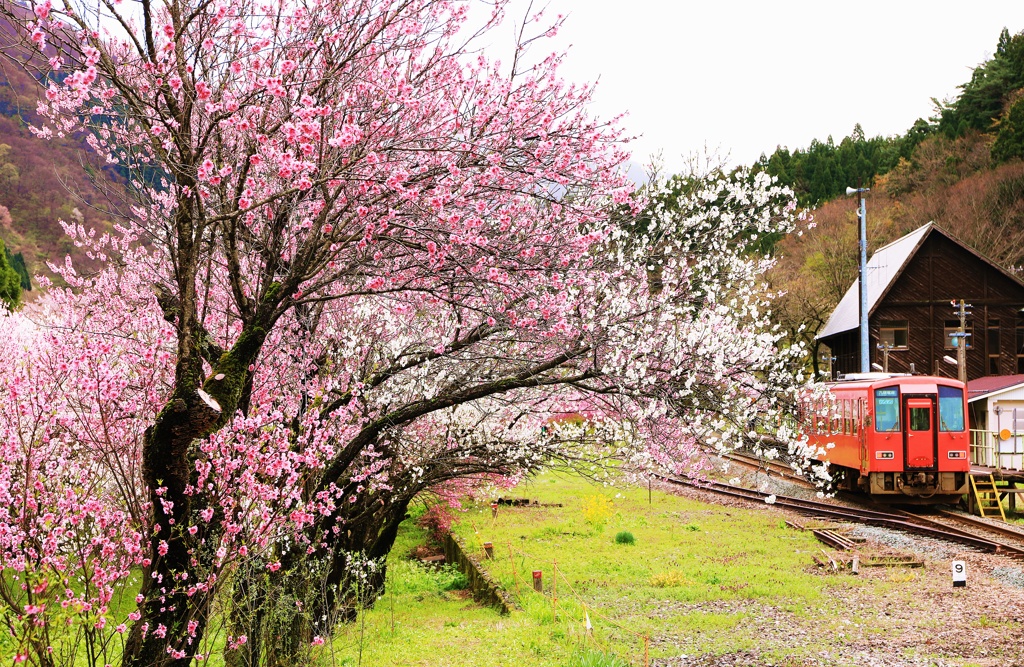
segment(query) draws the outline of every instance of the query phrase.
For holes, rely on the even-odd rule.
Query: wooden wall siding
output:
[[[944,330],[946,321],[956,319],[950,300],[964,299],[973,306],[969,319],[973,327],[972,347],[967,351],[968,379],[989,375],[987,323],[998,319],[1000,333],[999,374],[1017,373],[1016,328],[1024,301],[1024,286],[1010,279],[994,267],[961,247],[940,232],[933,231],[911,259],[871,315],[869,322],[870,358],[873,363],[883,364],[882,355],[877,349],[880,322],[906,320],[908,324],[908,350],[889,352],[889,368],[890,372],[909,372],[912,362],[917,373],[957,377],[957,367],[942,360],[944,355],[956,358],[956,351],[945,349]],[[859,333],[855,329],[822,340],[835,358],[833,368],[837,374],[859,372]]]

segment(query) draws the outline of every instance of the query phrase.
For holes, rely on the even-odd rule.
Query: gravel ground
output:
[[[1024,667],[1024,564],[999,556],[977,552],[956,544],[906,534],[883,528],[858,525],[850,528],[845,534],[864,539],[863,551],[908,553],[924,564],[919,568],[865,567],[826,602],[821,618],[811,614],[797,614],[775,607],[745,603],[724,603],[724,608],[704,610],[726,612],[729,604],[739,605],[757,620],[763,648],[726,655],[695,655],[685,636],[660,637],[655,643],[679,651],[678,657],[650,663],[657,667],[830,667],[837,665],[880,667]],[[742,484],[782,495],[815,498],[814,491],[732,465],[725,478],[742,477]],[[758,506],[752,503],[697,490],[666,487],[670,491],[729,506]],[[966,588],[951,587],[951,560],[965,560],[968,579]],[[764,506],[764,510],[784,518],[795,518],[780,508]],[[821,576],[831,576],[822,569],[815,568]]]

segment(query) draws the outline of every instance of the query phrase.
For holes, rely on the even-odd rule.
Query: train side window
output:
[[[883,432],[896,432],[900,430],[899,407],[899,390],[895,387],[875,389],[875,430]]]
[[[939,422],[941,431],[964,431],[964,426],[963,394],[961,389],[947,386],[938,387],[939,395]]]

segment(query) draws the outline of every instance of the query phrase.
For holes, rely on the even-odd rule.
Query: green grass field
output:
[[[404,522],[389,561],[387,591],[372,609],[361,612],[356,622],[339,627],[332,641],[313,649],[312,663],[319,666],[598,667],[687,664],[681,657],[744,654],[780,666],[857,665],[857,657],[848,657],[850,647],[878,646],[919,657],[943,649],[899,641],[900,632],[917,637],[949,622],[934,613],[949,596],[945,562],[928,568],[941,571],[937,581],[922,570],[876,568],[859,576],[825,572],[814,565],[812,556],[821,554],[821,546],[810,533],[787,529],[779,512],[771,507],[743,508],[708,504],[661,492],[620,486],[600,486],[578,478],[547,473],[504,495],[538,500],[543,506],[501,508],[493,519],[488,497],[458,513],[454,533],[513,597],[521,609],[508,616],[472,601],[465,576],[450,567],[431,570],[409,556],[428,536],[415,522],[421,506]],[[990,630],[1006,619],[985,616],[977,632]],[[532,591],[532,571],[543,572],[543,593]],[[483,542],[492,542],[496,558],[484,561]],[[221,652],[215,649],[210,665],[222,664]],[[889,610],[909,612],[896,622]]]
[[[354,625],[341,629],[334,645],[333,665],[585,665],[644,664],[645,649],[651,661],[685,654],[723,654],[756,648],[783,656],[797,656],[804,649],[781,644],[773,649],[755,618],[776,612],[800,618],[817,613],[846,586],[867,584],[848,575],[820,576],[810,558],[820,547],[811,534],[790,530],[772,512],[711,506],[654,490],[649,503],[647,489],[600,486],[578,479],[548,473],[508,493],[563,507],[501,507],[494,520],[487,501],[461,512],[454,530],[470,551],[483,558],[483,541],[494,543],[495,560],[484,562],[491,573],[516,599],[522,610],[507,617],[473,603],[463,591],[449,590],[451,574],[428,572],[403,558],[425,535],[408,520],[390,562],[391,590]],[[531,572],[543,571],[544,593],[533,593]],[[822,630],[842,622],[841,614],[833,610],[821,621]],[[558,568],[557,590],[552,591],[552,572]],[[633,535],[633,543],[616,536],[625,531]]]

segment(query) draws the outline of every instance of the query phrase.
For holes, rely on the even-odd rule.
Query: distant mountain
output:
[[[14,37],[9,24],[0,27],[0,49],[6,57],[0,59],[0,236],[9,251],[31,275],[47,272],[46,261],[61,261],[68,254],[86,271],[96,264],[78,250],[65,235],[58,221],[79,222],[103,230],[110,227],[108,201],[103,193],[103,186],[120,187],[117,172],[101,162],[80,136],[43,140],[32,136],[28,126],[41,123],[36,111],[37,100],[43,89],[30,68],[17,63],[33,62],[33,55],[26,52]]]

